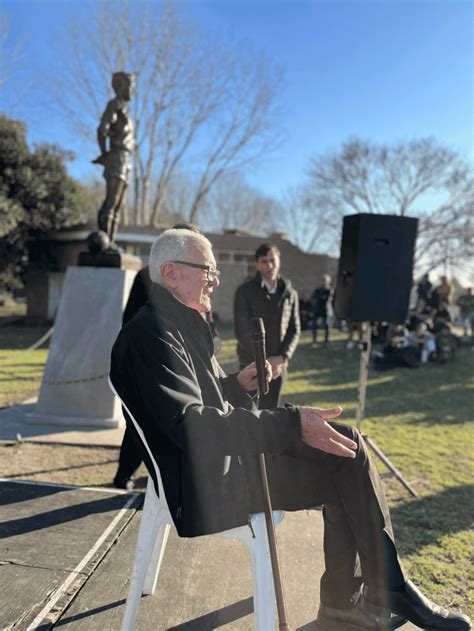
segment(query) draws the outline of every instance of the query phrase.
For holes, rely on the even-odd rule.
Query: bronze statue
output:
[[[106,183],[106,197],[98,213],[98,228],[105,233],[110,241],[109,249],[116,250],[115,240],[117,235],[120,216],[120,208],[128,186],[131,168],[131,155],[135,146],[133,121],[130,114],[129,103],[133,93],[134,85],[134,76],[124,72],[115,72],[112,78],[112,84],[116,97],[109,101],[102,116],[97,132],[98,143],[102,154],[92,162],[96,164],[104,165],[104,176]]]

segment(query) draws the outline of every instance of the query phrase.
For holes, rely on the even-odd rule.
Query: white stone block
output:
[[[30,422],[43,422],[74,426],[115,427],[125,425],[119,403],[110,390],[107,383],[111,350],[121,326],[123,312],[136,271],[114,268],[70,266],[67,270],[45,371],[36,410],[30,417]]]

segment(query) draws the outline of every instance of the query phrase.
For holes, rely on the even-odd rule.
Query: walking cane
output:
[[[265,454],[260,452],[259,457],[260,470],[264,500],[264,509],[270,553],[280,631],[290,631],[287,620],[285,604],[276,541],[276,535],[274,521],[265,462]],[[265,330],[262,318],[252,318],[252,343],[256,362],[259,396],[268,393],[268,384],[265,377],[265,365],[266,361],[265,342]]]

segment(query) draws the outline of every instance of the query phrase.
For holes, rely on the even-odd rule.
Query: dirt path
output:
[[[118,448],[106,448],[56,445],[51,443],[47,445],[28,442],[0,444],[0,477],[8,477],[47,482],[67,484],[82,486],[112,486],[112,481],[116,471],[119,452]],[[146,471],[142,464],[135,477],[137,488],[146,488]]]

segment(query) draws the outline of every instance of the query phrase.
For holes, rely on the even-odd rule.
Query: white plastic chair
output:
[[[159,469],[143,433],[130,411],[120,398],[109,376],[109,384],[112,391],[120,400],[133,423],[149,455],[154,467],[159,489],[159,498],[152,479],[149,475],[146,491],[126,605],[121,631],[132,631],[142,594],[149,595],[154,593],[170,529],[173,522],[166,499]],[[250,515],[251,528],[247,525],[217,533],[211,536],[238,540],[246,544],[251,554],[253,581],[254,627],[256,631],[269,631],[276,628],[275,618],[276,614],[275,593],[264,512]],[[275,526],[281,522],[284,514],[280,511],[273,511]]]

